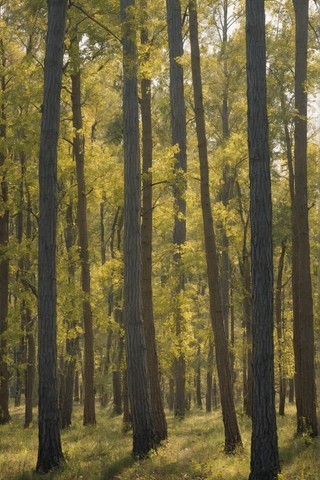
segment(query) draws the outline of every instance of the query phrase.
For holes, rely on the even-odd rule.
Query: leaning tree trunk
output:
[[[140,222],[141,212],[140,198],[141,192],[139,133],[139,112],[137,86],[137,56],[136,51],[134,22],[132,17],[134,4],[134,0],[121,0],[120,6],[123,29],[123,106],[124,128],[124,269],[124,302],[126,345],[128,389],[132,416],[133,438],[133,449],[132,453],[135,458],[145,457],[155,444],[155,439],[152,418],[150,391],[148,378],[144,329],[142,315],[141,280],[141,226]]]
[[[142,131],[142,155],[143,163],[142,167],[143,175],[142,210],[141,242],[142,244],[142,297],[144,328],[146,340],[147,352],[147,358],[150,387],[153,420],[156,438],[157,443],[167,438],[167,427],[162,398],[160,383],[156,340],[154,320],[153,307],[152,274],[152,231],[153,221],[152,188],[152,167],[153,157],[152,134],[151,101],[151,80],[148,78],[142,78],[141,83],[141,109]],[[141,33],[141,42],[145,45],[149,45],[149,38],[147,26],[145,20]],[[143,8],[147,9],[146,3]],[[146,57],[146,62],[150,59]]]
[[[7,252],[9,237],[9,211],[7,206],[8,198],[8,184],[5,177],[5,171],[3,171],[0,181],[0,196],[2,205],[0,219],[0,298],[0,424],[5,424],[10,421],[9,406],[9,374],[7,362],[7,341],[5,337],[5,333],[8,327],[8,305],[9,283],[9,259]],[[5,106],[2,100],[0,114],[1,118],[0,131],[0,139],[5,142],[6,134],[6,125]],[[2,40],[1,39],[0,49],[2,68],[6,66],[6,59]],[[0,152],[0,168],[3,168],[6,159],[4,147]],[[1,91],[3,95],[6,88],[6,79],[3,73],[0,79],[1,85]]]
[[[39,237],[38,282],[38,338],[39,350],[38,354],[39,372],[39,443],[38,456],[36,468],[37,472],[46,473],[52,469],[59,467],[63,460],[59,427],[59,415],[57,389],[57,356],[56,333],[56,231],[57,199],[57,155],[59,127],[60,101],[67,2],[66,0],[48,0],[48,27],[45,58],[43,107],[40,141],[39,166],[40,201]]]
[[[180,298],[185,286],[185,282],[182,264],[181,248],[186,241],[186,202],[185,198],[186,188],[187,157],[186,150],[186,119],[183,76],[183,67],[178,60],[183,54],[183,47],[181,23],[181,9],[180,0],[167,0],[167,12],[168,34],[170,65],[170,91],[172,144],[180,149],[175,155],[175,163],[174,167],[175,177],[175,184],[173,189],[174,201],[174,217],[173,240],[175,251],[173,259],[174,265],[175,293],[174,316],[176,334],[178,349],[174,363],[175,385],[176,389],[174,409],[176,416],[182,419],[185,414],[185,378],[186,364],[183,349],[183,340],[184,320]]]
[[[308,206],[307,167],[307,91],[306,87],[307,79],[308,20],[309,0],[294,0],[296,27],[295,43],[296,47],[295,60],[295,109],[297,113],[294,119],[295,130],[294,137],[294,167],[295,191],[293,212],[295,217],[294,225],[296,229],[297,253],[297,267],[294,273],[298,275],[297,283],[298,291],[298,315],[294,319],[294,343],[296,358],[297,401],[297,408],[298,420],[297,425],[298,433],[308,433],[312,436],[316,436],[318,432],[317,426],[315,368],[314,333],[313,306],[312,288],[310,266],[310,254]]]
[[[266,58],[265,35],[265,19],[264,0],[246,0],[246,35],[247,69],[248,121],[249,160],[250,176],[250,202],[252,273],[252,298],[253,316],[252,320],[253,356],[253,401],[252,420],[251,465],[250,480],[274,480],[280,470],[278,453],[275,405],[274,376],[273,315],[273,268],[272,245],[272,216],[270,163],[268,139],[267,102],[266,93]]]
[[[85,153],[84,136],[82,132],[83,128],[81,101],[81,73],[79,67],[79,41],[76,30],[72,39],[72,51],[74,55],[73,59],[75,71],[71,76],[72,86],[72,92],[71,96],[72,104],[74,134],[73,145],[73,151],[76,164],[77,186],[78,195],[77,214],[77,221],[79,236],[79,240],[81,267],[81,284],[83,295],[83,300],[82,304],[83,310],[84,338],[84,410],[83,425],[92,425],[96,424],[95,409],[94,372],[93,322],[90,299],[91,289],[91,281],[89,255],[87,213],[87,197],[84,167],[85,159]]]
[[[201,191],[201,204],[203,217],[208,280],[210,296],[210,313],[215,342],[216,357],[225,434],[225,452],[232,452],[242,445],[240,433],[238,426],[233,396],[232,377],[230,367],[230,358],[227,340],[225,333],[222,309],[221,290],[218,258],[209,190],[209,174],[204,110],[202,96],[202,87],[197,15],[196,5],[193,1],[189,3],[191,56],[193,85],[197,134],[200,165]]]

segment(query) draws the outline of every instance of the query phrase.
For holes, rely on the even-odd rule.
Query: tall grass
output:
[[[199,411],[192,411],[184,421],[178,421],[168,414],[169,440],[146,460],[134,463],[131,457],[131,433],[122,433],[121,417],[112,418],[107,410],[97,409],[97,425],[93,427],[83,427],[81,421],[82,409],[77,405],[72,427],[62,433],[63,450],[66,458],[65,465],[58,471],[49,474],[44,478],[59,480],[182,480],[244,480],[248,478],[250,458],[250,420],[244,416],[238,415],[244,444],[243,451],[231,456],[225,455],[223,451],[223,429],[221,415],[218,411],[210,414]],[[34,471],[37,455],[37,425],[23,430],[23,408],[12,408],[12,422],[8,425],[0,427],[0,480],[22,480],[41,479]],[[300,438],[295,437],[295,412],[291,408],[285,418],[278,418],[279,445],[282,468],[281,480],[320,480],[320,443],[318,439]]]

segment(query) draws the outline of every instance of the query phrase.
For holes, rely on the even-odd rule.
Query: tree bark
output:
[[[299,411],[298,412],[297,427],[298,433],[306,433],[317,437],[318,431],[317,425],[315,371],[315,353],[313,307],[312,289],[310,267],[310,254],[308,206],[307,167],[307,103],[308,99],[306,86],[307,78],[308,21],[309,0],[293,0],[296,24],[295,44],[296,48],[295,55],[295,108],[296,114],[294,118],[295,131],[294,136],[294,167],[295,190],[294,209],[297,245],[297,259],[298,289],[298,317],[294,319],[294,343],[296,357],[297,397]]]
[[[134,0],[121,0],[120,6],[123,29],[123,109],[124,131],[124,189],[125,193],[124,210],[124,303],[127,367],[128,389],[132,416],[133,436],[133,448],[132,453],[135,458],[144,458],[155,445],[155,437],[152,419],[150,388],[147,369],[146,350],[142,312],[141,283],[141,209],[140,203],[141,187],[139,135],[139,111],[137,89],[137,57],[135,39],[135,31],[131,15],[134,4]]]
[[[48,26],[45,58],[43,107],[40,141],[39,166],[40,201],[38,278],[38,316],[39,320],[38,337],[39,350],[38,354],[39,374],[39,444],[36,471],[45,473],[60,466],[63,460],[59,427],[59,415],[57,391],[57,357],[56,334],[56,231],[57,199],[57,153],[59,128],[60,101],[67,0],[48,0]]]
[[[209,176],[206,133],[202,95],[202,87],[199,44],[198,39],[198,26],[196,4],[193,0],[189,3],[190,25],[190,36],[192,71],[197,136],[200,165],[201,191],[201,202],[203,218],[208,279],[210,298],[210,308],[211,320],[215,341],[216,359],[219,381],[220,393],[225,434],[225,452],[232,452],[242,445],[241,437],[237,422],[236,414],[233,396],[232,379],[230,367],[230,358],[227,340],[225,332],[221,295],[221,289],[218,258],[209,190]]]
[[[253,321],[252,335],[253,341],[253,400],[252,419],[251,464],[250,480],[274,480],[281,469],[278,454],[274,383],[273,311],[273,269],[272,246],[272,214],[270,168],[266,88],[266,61],[264,0],[246,0],[246,35],[247,69],[248,123],[250,186],[251,253],[252,257],[252,299]]]

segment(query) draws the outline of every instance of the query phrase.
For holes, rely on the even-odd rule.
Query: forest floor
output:
[[[37,425],[23,429],[23,407],[12,408],[12,422],[8,425],[0,427],[0,480],[39,480],[43,479],[58,480],[214,480],[244,480],[248,478],[250,458],[250,420],[242,415],[238,415],[244,446],[243,451],[233,455],[225,455],[223,451],[223,430],[221,413],[217,411],[210,414],[195,410],[189,413],[184,421],[179,421],[173,418],[172,413],[167,415],[169,438],[165,444],[144,461],[134,462],[131,456],[131,434],[122,432],[121,417],[111,417],[108,410],[97,409],[97,425],[93,427],[83,427],[81,421],[82,408],[76,405],[73,426],[62,432],[62,443],[66,462],[63,468],[45,476],[38,476],[33,472],[37,456]],[[300,438],[295,437],[295,413],[293,407],[288,407],[286,416],[282,418],[278,417],[278,425],[279,447],[282,470],[279,480],[320,480],[320,439]]]

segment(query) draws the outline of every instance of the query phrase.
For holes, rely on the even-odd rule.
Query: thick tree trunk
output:
[[[8,325],[8,305],[9,283],[9,259],[7,255],[7,251],[9,239],[9,211],[7,207],[8,197],[8,185],[5,176],[4,164],[6,159],[5,154],[5,149],[2,148],[0,154],[0,168],[3,169],[2,174],[2,178],[0,178],[0,192],[2,207],[2,213],[0,216],[0,247],[1,251],[0,258],[0,424],[5,424],[10,421],[9,406],[9,374],[7,362],[7,342],[5,335]],[[1,103],[1,110],[0,139],[5,142],[6,134],[6,125],[5,104]],[[2,68],[4,69],[6,65],[6,58],[2,39],[0,45],[0,49]],[[3,73],[0,79],[1,85],[1,91],[4,95],[6,87],[6,79]]]
[[[153,162],[151,103],[151,80],[144,77],[141,81],[141,109],[142,131],[142,157],[143,163],[142,167],[143,177],[142,208],[141,243],[142,247],[142,297],[144,328],[146,341],[148,370],[150,385],[153,424],[157,443],[167,438],[167,427],[162,398],[160,383],[153,309],[152,272],[152,236],[153,216],[152,193],[152,160]],[[146,23],[144,23],[141,33],[141,42],[145,45],[149,44],[148,32]],[[147,11],[147,4],[143,6]]]
[[[73,50],[75,57],[72,59],[75,65],[76,72],[71,75],[72,87],[72,92],[71,97],[72,101],[73,125],[75,133],[73,141],[73,149],[76,166],[77,183],[78,193],[77,216],[77,222],[79,234],[79,241],[81,265],[81,285],[83,293],[83,313],[84,335],[84,410],[83,425],[92,425],[96,423],[95,410],[94,369],[93,325],[90,299],[91,289],[91,282],[88,239],[86,185],[84,168],[85,158],[85,152],[84,137],[82,131],[83,127],[81,103],[81,73],[78,65],[79,61],[79,41],[76,31],[73,39],[72,37]]]
[[[59,467],[63,460],[59,427],[59,414],[57,392],[57,357],[56,334],[56,226],[57,204],[57,154],[59,127],[60,101],[67,0],[48,0],[48,27],[45,58],[43,107],[40,141],[39,166],[40,201],[39,236],[38,284],[38,317],[39,321],[38,336],[39,351],[38,355],[39,371],[39,441],[38,456],[36,468],[37,472],[46,473],[52,469]]]
[[[178,350],[174,363],[175,387],[176,391],[174,408],[176,416],[182,419],[185,414],[185,375],[186,367],[183,349],[183,341],[184,321],[183,314],[180,303],[181,294],[184,290],[185,279],[182,270],[182,263],[181,248],[186,240],[186,202],[185,198],[186,186],[187,157],[186,150],[186,119],[184,93],[183,72],[183,68],[181,64],[177,59],[183,56],[183,47],[181,23],[182,23],[180,0],[167,0],[167,19],[170,66],[170,94],[171,116],[171,128],[172,144],[178,146],[179,152],[175,154],[176,161],[174,166],[175,176],[175,184],[173,189],[174,201],[174,216],[173,243],[175,247],[174,262],[174,274],[176,283],[175,290],[175,294],[174,317]]]
[[[248,124],[249,160],[250,174],[250,216],[251,224],[252,286],[253,326],[252,332],[253,344],[253,399],[252,420],[251,465],[250,480],[274,480],[280,470],[278,453],[274,382],[273,309],[273,269],[272,246],[272,214],[270,168],[268,137],[267,102],[266,95],[266,67],[265,22],[264,0],[246,0],[246,32],[247,70]]]
[[[297,394],[298,433],[308,433],[312,436],[318,435],[316,405],[315,366],[313,304],[310,264],[310,254],[308,206],[307,167],[307,94],[306,84],[307,80],[308,19],[309,0],[294,0],[296,27],[295,43],[296,47],[295,58],[295,110],[297,114],[294,118],[295,130],[294,157],[295,189],[294,208],[297,248],[297,270],[293,273],[298,276],[298,317],[294,319],[294,341],[296,360]]]
[[[145,340],[142,313],[141,282],[141,226],[140,222],[141,212],[140,200],[141,190],[139,133],[139,112],[137,88],[137,58],[135,40],[135,32],[131,16],[134,4],[133,0],[121,0],[120,4],[123,27],[123,90],[124,144],[124,189],[125,193],[124,212],[124,303],[128,389],[132,416],[133,436],[133,449],[132,453],[135,458],[144,458],[155,445],[155,436],[153,428],[150,389],[148,378]]]
[[[198,27],[196,6],[195,2],[190,2],[189,6],[192,73],[197,134],[200,166],[201,188],[201,203],[203,216],[208,280],[210,296],[210,313],[215,342],[216,357],[225,434],[225,452],[232,452],[242,445],[240,433],[238,426],[233,396],[232,379],[230,367],[230,358],[227,340],[224,327],[224,322],[222,310],[221,289],[218,259],[209,188],[209,176],[207,146],[203,103],[202,96],[202,87],[199,44],[198,39]]]

